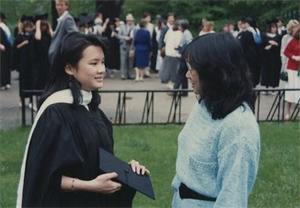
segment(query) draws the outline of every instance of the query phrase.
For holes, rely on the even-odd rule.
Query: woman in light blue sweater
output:
[[[198,99],[184,127],[178,137],[178,149],[176,165],[176,174],[172,182],[173,196],[172,207],[190,208],[195,207],[226,207],[234,208],[247,207],[249,195],[254,185],[258,169],[260,150],[260,137],[259,128],[252,110],[254,99],[250,74],[240,46],[237,40],[229,33],[215,33],[196,38],[185,49],[184,53],[189,69],[186,75],[191,82],[194,91]]]

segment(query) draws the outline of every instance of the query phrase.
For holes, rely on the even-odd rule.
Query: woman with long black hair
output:
[[[104,55],[104,43],[95,36],[82,34],[75,32],[67,35],[61,42],[61,47],[54,60],[51,70],[50,82],[42,98],[40,107],[30,133],[24,155],[18,191],[17,207],[127,207],[131,205],[135,190],[112,180],[118,175],[113,172],[100,175],[98,153],[100,147],[109,152],[113,152],[112,124],[98,106],[100,102],[100,97],[97,90],[102,87],[105,74]],[[149,171],[135,160],[130,162],[133,171],[139,174],[144,174]]]
[[[260,150],[260,137],[258,125],[252,110],[253,104],[253,96],[251,80],[241,46],[238,41],[230,33],[217,33],[205,35],[193,40],[183,52],[189,67],[186,77],[191,81],[194,92],[198,99],[184,127],[178,137],[178,149],[176,165],[176,174],[173,180],[172,185],[174,193],[172,207],[247,207],[248,197],[253,187],[258,169]]]

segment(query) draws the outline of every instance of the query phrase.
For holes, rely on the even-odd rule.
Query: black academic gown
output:
[[[270,87],[268,86],[274,87],[278,87],[279,85],[280,76],[281,64],[280,50],[281,46],[281,37],[278,35],[271,37],[265,34],[263,37],[263,61],[263,65],[261,75],[261,85],[263,86]],[[272,46],[269,50],[265,49],[266,45],[270,45],[269,42],[270,41],[272,40],[278,43],[278,46]]]
[[[250,31],[243,31],[239,33],[237,37],[239,40],[243,49],[244,54],[251,74],[253,86],[255,87],[258,83],[259,85],[260,77],[260,67],[261,69],[260,56],[259,49],[254,40],[253,35]]]
[[[111,69],[115,69],[119,70],[120,68],[120,44],[119,40],[116,36],[112,37],[111,36],[112,32],[118,33],[116,30],[112,31],[111,28],[107,28],[103,35],[104,36],[106,37],[109,45],[108,55],[105,58],[107,59],[105,60],[107,68]]]
[[[131,206],[132,201],[135,191],[123,185],[121,190],[111,195],[105,195],[97,193],[87,192],[63,192],[61,189],[61,177],[63,175],[84,180],[92,180],[100,174],[99,167],[98,148],[101,147],[110,152],[113,152],[113,140],[112,127],[111,123],[100,109],[96,111],[89,111],[82,105],[75,106],[71,104],[63,103],[57,103],[49,106],[43,113],[40,118],[32,135],[30,145],[28,150],[24,181],[22,207],[125,207]]]
[[[34,39],[34,53],[33,74],[33,80],[34,78],[33,84],[33,88],[39,90],[43,90],[48,80],[49,75],[50,65],[48,58],[48,52],[50,45],[51,41],[51,37],[50,34],[43,32],[41,38],[41,40],[38,40]]]
[[[33,71],[35,62],[35,52],[34,41],[34,37],[33,33],[29,33],[31,34],[20,34],[16,37],[15,44],[15,48],[17,55],[18,60],[14,60],[16,61],[15,66],[19,68],[20,75],[19,78],[19,82],[20,96],[22,97],[23,95],[22,90],[33,90],[34,88],[34,75]],[[16,46],[24,41],[24,40],[28,40],[30,42],[29,43],[21,48],[16,48]]]
[[[3,29],[1,27],[0,29],[0,43],[5,46],[5,51],[0,51],[0,87],[6,86],[7,84],[11,84],[11,71],[10,73],[11,67],[11,46],[5,33]]]

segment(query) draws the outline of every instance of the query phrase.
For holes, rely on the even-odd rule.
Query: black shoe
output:
[[[188,97],[188,93],[181,93],[181,96],[184,97]]]

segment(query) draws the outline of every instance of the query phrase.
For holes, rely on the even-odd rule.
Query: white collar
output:
[[[269,37],[273,38],[277,35],[273,33],[268,33],[270,32],[266,33],[268,37]]]
[[[66,10],[57,20],[57,21],[61,21],[67,14],[69,14],[68,10]]]
[[[89,111],[88,105],[91,101],[92,99],[92,95],[91,91],[89,91],[81,90],[82,98],[82,102],[79,104],[82,105],[88,109]]]

